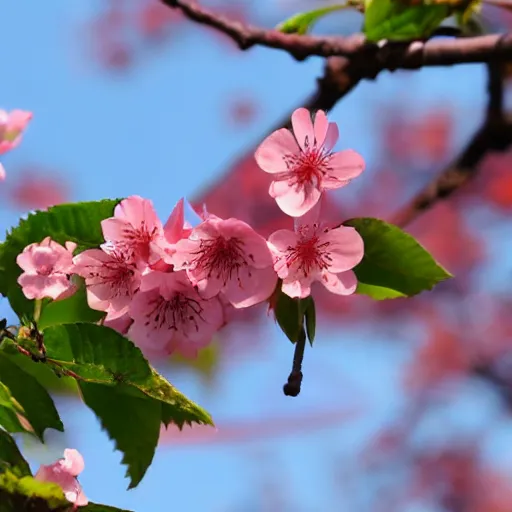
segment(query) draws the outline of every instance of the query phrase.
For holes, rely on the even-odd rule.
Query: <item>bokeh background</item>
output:
[[[293,348],[263,307],[240,315],[196,361],[157,361],[157,366],[173,384],[212,413],[219,429],[164,430],[153,464],[138,488],[128,491],[120,454],[69,384],[51,382],[67,433],[48,432],[46,447],[19,438],[34,468],[60,456],[64,447],[77,447],[85,457],[87,467],[80,480],[90,500],[140,512],[357,512],[510,512],[512,506],[512,321],[510,215],[512,208],[512,153],[488,156],[477,179],[446,202],[440,203],[407,227],[457,278],[413,299],[375,303],[363,297],[336,298],[315,289],[319,324],[314,348],[306,347],[303,388],[299,398],[286,398],[281,391],[291,367]],[[2,2],[2,68],[1,107],[34,111],[34,117],[20,147],[2,158],[9,177],[0,187],[0,225],[7,230],[30,210],[64,202],[139,195],[151,199],[163,221],[181,196],[221,216],[236,216],[252,223],[264,236],[291,223],[267,197],[268,176],[257,169],[251,157],[260,141],[313,93],[324,62],[315,57],[299,64],[283,52],[258,48],[242,53],[226,37],[192,23],[153,0],[55,0],[51,2]],[[368,169],[351,186],[329,196],[328,215],[337,220],[361,215],[388,218],[459,153],[482,121],[485,111],[486,68],[470,65],[451,68],[381,74],[376,81],[362,83],[330,112],[340,129],[339,148],[353,148],[364,155]],[[204,2],[234,18],[270,28],[296,11],[323,3],[315,0],[220,0]],[[349,34],[361,30],[359,13],[336,13],[318,24],[314,32]],[[510,22],[505,14],[485,8],[486,20],[494,30],[505,30]],[[6,300],[1,299],[0,315],[14,319]]]

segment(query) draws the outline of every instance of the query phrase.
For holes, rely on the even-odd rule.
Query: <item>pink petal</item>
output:
[[[258,269],[251,269],[245,268],[241,269],[238,275],[239,279],[233,279],[229,281],[224,293],[225,298],[236,308],[246,308],[262,302],[268,299],[272,294],[276,286],[278,277],[276,273],[272,267]]]
[[[77,248],[77,244],[73,242],[69,241],[68,240],[65,244],[66,250],[72,253],[73,253],[76,248]]]
[[[329,123],[326,115],[324,111],[320,110],[316,112],[314,123],[314,135],[317,147],[323,146],[325,141],[329,126]]]
[[[125,235],[126,223],[123,219],[112,217],[101,221],[101,226],[103,234],[105,240],[114,242],[116,241],[123,240]]]
[[[255,159],[259,167],[264,171],[268,173],[276,173],[285,172],[288,170],[284,156],[299,153],[299,148],[292,134],[289,130],[283,128],[274,132],[262,142],[255,152]]]
[[[312,230],[314,226],[319,226],[320,215],[322,203],[322,199],[320,199],[308,212],[301,216],[294,219],[294,230],[298,233],[305,230],[305,229]]]
[[[329,291],[338,295],[350,295],[354,293],[357,287],[357,279],[355,273],[351,270],[336,275],[328,272],[324,272],[320,281],[325,287]]]
[[[169,243],[175,243],[182,238],[184,225],[184,197],[177,202],[164,226],[164,235],[166,239]]]
[[[324,148],[327,152],[331,151],[336,143],[339,137],[339,132],[338,127],[336,123],[330,122],[328,128],[327,133],[323,144]]]
[[[32,250],[31,252],[32,246],[27,246],[22,253],[17,256],[16,261],[17,265],[21,268],[26,272],[32,273],[36,273],[37,269],[33,260]]]
[[[315,133],[314,132],[313,126],[310,113],[306,108],[299,108],[294,111],[291,117],[292,126],[295,137],[299,145],[303,151],[313,146]]]
[[[0,162],[0,181],[4,181],[6,178],[6,172],[4,167]]]
[[[363,171],[365,167],[365,163],[363,157],[353,150],[344,150],[333,154],[330,159],[328,165],[329,169],[327,174],[322,179],[321,187],[325,189],[334,189],[342,187],[346,185],[348,181],[360,175]]]
[[[291,297],[292,298],[304,298],[308,297],[311,293],[311,280],[290,280],[284,279],[282,285],[282,292]]]
[[[84,470],[84,460],[81,454],[75,449],[64,449],[64,463],[66,468],[70,474],[76,477]]]
[[[317,188],[309,187],[308,194],[304,188],[297,189],[288,186],[286,190],[282,187],[274,187],[274,191],[278,193],[275,198],[277,204],[282,211],[286,214],[293,217],[299,217],[307,213],[310,209],[314,207],[321,197],[321,193]],[[277,184],[281,182],[273,182]]]
[[[224,286],[224,281],[218,277],[215,273],[208,277],[198,280],[194,278],[195,273],[191,273],[190,277],[192,282],[195,283],[202,298],[209,299],[214,297],[219,294],[219,293]]]
[[[282,229],[274,232],[270,236],[268,240],[271,245],[279,252],[284,253],[288,250],[289,247],[295,247],[298,241],[298,235],[294,232],[286,229]]]
[[[33,116],[31,112],[19,110],[14,110],[10,113],[7,125],[9,131],[23,131]]]
[[[364,241],[358,232],[353,227],[340,226],[340,227],[332,229],[321,235],[319,240],[319,244],[328,243],[328,248],[329,254],[332,259],[329,266],[329,272],[336,273],[347,271],[353,268],[361,262],[364,254]]]
[[[243,249],[247,257],[250,266],[256,268],[264,268],[272,265],[272,256],[268,247],[265,239],[260,235],[250,226],[241,220],[230,218],[219,224],[219,231],[226,239],[233,238],[240,240],[243,244]]]

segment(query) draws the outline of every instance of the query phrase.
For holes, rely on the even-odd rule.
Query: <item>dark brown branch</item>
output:
[[[436,39],[424,43],[419,41],[408,43],[388,43],[383,46],[366,42],[362,34],[345,37],[322,37],[281,33],[274,29],[269,30],[242,24],[215,13],[191,0],[160,0],[166,6],[179,9],[191,20],[214,28],[232,38],[243,51],[257,45],[284,50],[300,61],[310,56],[328,57],[339,56],[357,60],[361,68],[369,65],[372,71],[376,65],[381,69],[413,69],[425,66],[445,66],[464,63],[479,63],[488,62],[494,59],[506,60],[512,58],[512,34],[500,35],[489,35],[467,38],[440,40]]]
[[[481,162],[487,154],[493,151],[505,151],[512,143],[512,122],[503,113],[503,91],[502,66],[495,62],[488,65],[489,73],[488,91],[489,99],[485,121],[462,152],[451,165],[446,168],[439,176],[422,190],[402,209],[390,220],[395,224],[403,227],[418,217],[421,213],[430,208],[440,200],[447,198],[476,175]]]

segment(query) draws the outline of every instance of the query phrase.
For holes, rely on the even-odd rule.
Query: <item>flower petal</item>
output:
[[[332,150],[337,141],[339,137],[339,132],[338,127],[336,123],[330,122],[328,128],[327,133],[323,144],[324,150],[328,152]]]
[[[324,111],[320,110],[316,112],[314,122],[314,134],[315,140],[317,147],[323,146],[325,141],[329,126],[329,123],[326,115]]]
[[[268,299],[272,294],[276,286],[278,277],[272,266],[264,268],[257,269],[245,267],[241,269],[238,274],[238,280],[234,279],[230,280],[224,292],[224,297],[236,308],[246,308],[262,302]]]
[[[277,173],[286,172],[288,168],[284,157],[291,154],[295,154],[299,152],[299,148],[292,134],[288,129],[283,128],[274,132],[262,142],[255,152],[255,159],[259,167],[264,171],[268,173]]]
[[[298,190],[292,187],[288,187],[286,191],[275,197],[277,205],[286,214],[293,217],[299,217],[305,214],[316,205],[321,196],[321,192],[316,188],[310,187],[307,193],[304,187],[298,189]]]
[[[326,175],[322,179],[321,187],[325,189],[335,189],[345,186],[351,179],[355,178],[361,174],[365,167],[365,163],[363,157],[353,150],[344,150],[333,154],[330,159],[328,165],[329,168]]]
[[[354,293],[357,287],[357,279],[355,273],[351,270],[336,275],[328,272],[323,272],[320,282],[324,285],[327,290],[338,295],[350,295]]]
[[[304,151],[309,147],[310,149],[313,145],[315,135],[310,112],[305,108],[299,108],[294,111],[291,117],[291,121],[295,137],[301,149]]]
[[[331,258],[329,268],[329,272],[336,273],[347,271],[353,268],[360,263],[364,255],[364,242],[360,234],[354,228],[345,226],[341,226],[330,230],[320,236],[319,243],[321,244],[328,243],[328,251]]]

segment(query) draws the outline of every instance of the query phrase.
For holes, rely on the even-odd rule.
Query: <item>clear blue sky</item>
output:
[[[56,0],[44,2],[2,2],[2,86],[0,90],[0,107],[33,110],[34,119],[21,146],[2,160],[11,178],[17,167],[32,161],[54,167],[69,175],[73,186],[73,200],[89,200],[138,194],[151,199],[164,219],[181,195],[189,197],[216,179],[237,154],[261,140],[268,128],[311,93],[322,62],[314,58],[299,64],[281,52],[256,48],[244,55],[227,51],[198,27],[190,27],[179,41],[146,53],[142,61],[126,75],[110,75],[101,72],[82,56],[79,27],[101,2]],[[353,502],[344,502],[342,469],[349,472],[359,447],[384,419],[391,417],[401,404],[397,373],[408,354],[403,345],[378,333],[380,327],[370,323],[365,329],[335,333],[320,325],[315,348],[306,352],[304,389],[298,399],[285,398],[280,390],[291,364],[292,348],[270,321],[266,329],[273,342],[267,352],[242,359],[222,371],[214,388],[206,388],[194,377],[181,374],[167,376],[186,394],[208,408],[220,426],[239,420],[271,421],[276,413],[290,418],[308,411],[339,410],[361,407],[361,415],[323,430],[271,440],[234,445],[161,446],[142,484],[128,492],[121,459],[91,413],[82,404],[61,402],[68,437],[51,436],[56,444],[49,452],[31,449],[34,464],[54,458],[65,444],[83,452],[87,465],[80,482],[91,500],[141,512],[266,511],[264,497],[270,484],[283,487],[293,512],[332,512],[356,510]],[[388,96],[394,100],[404,94],[422,99],[416,108],[425,110],[442,99],[461,107],[465,120],[458,133],[462,142],[478,124],[485,76],[479,66],[406,74],[385,74],[375,83],[364,83],[332,112],[340,128],[342,145],[362,152],[371,167],[375,149],[375,106]],[[253,93],[261,107],[256,123],[240,130],[228,127],[222,110],[230,94]],[[466,425],[479,424],[481,411],[462,404]],[[1,229],[15,225],[19,213],[0,209]],[[334,464],[338,464],[338,482],[334,482]],[[490,401],[483,411],[494,410]],[[2,301],[0,315],[8,308]]]

